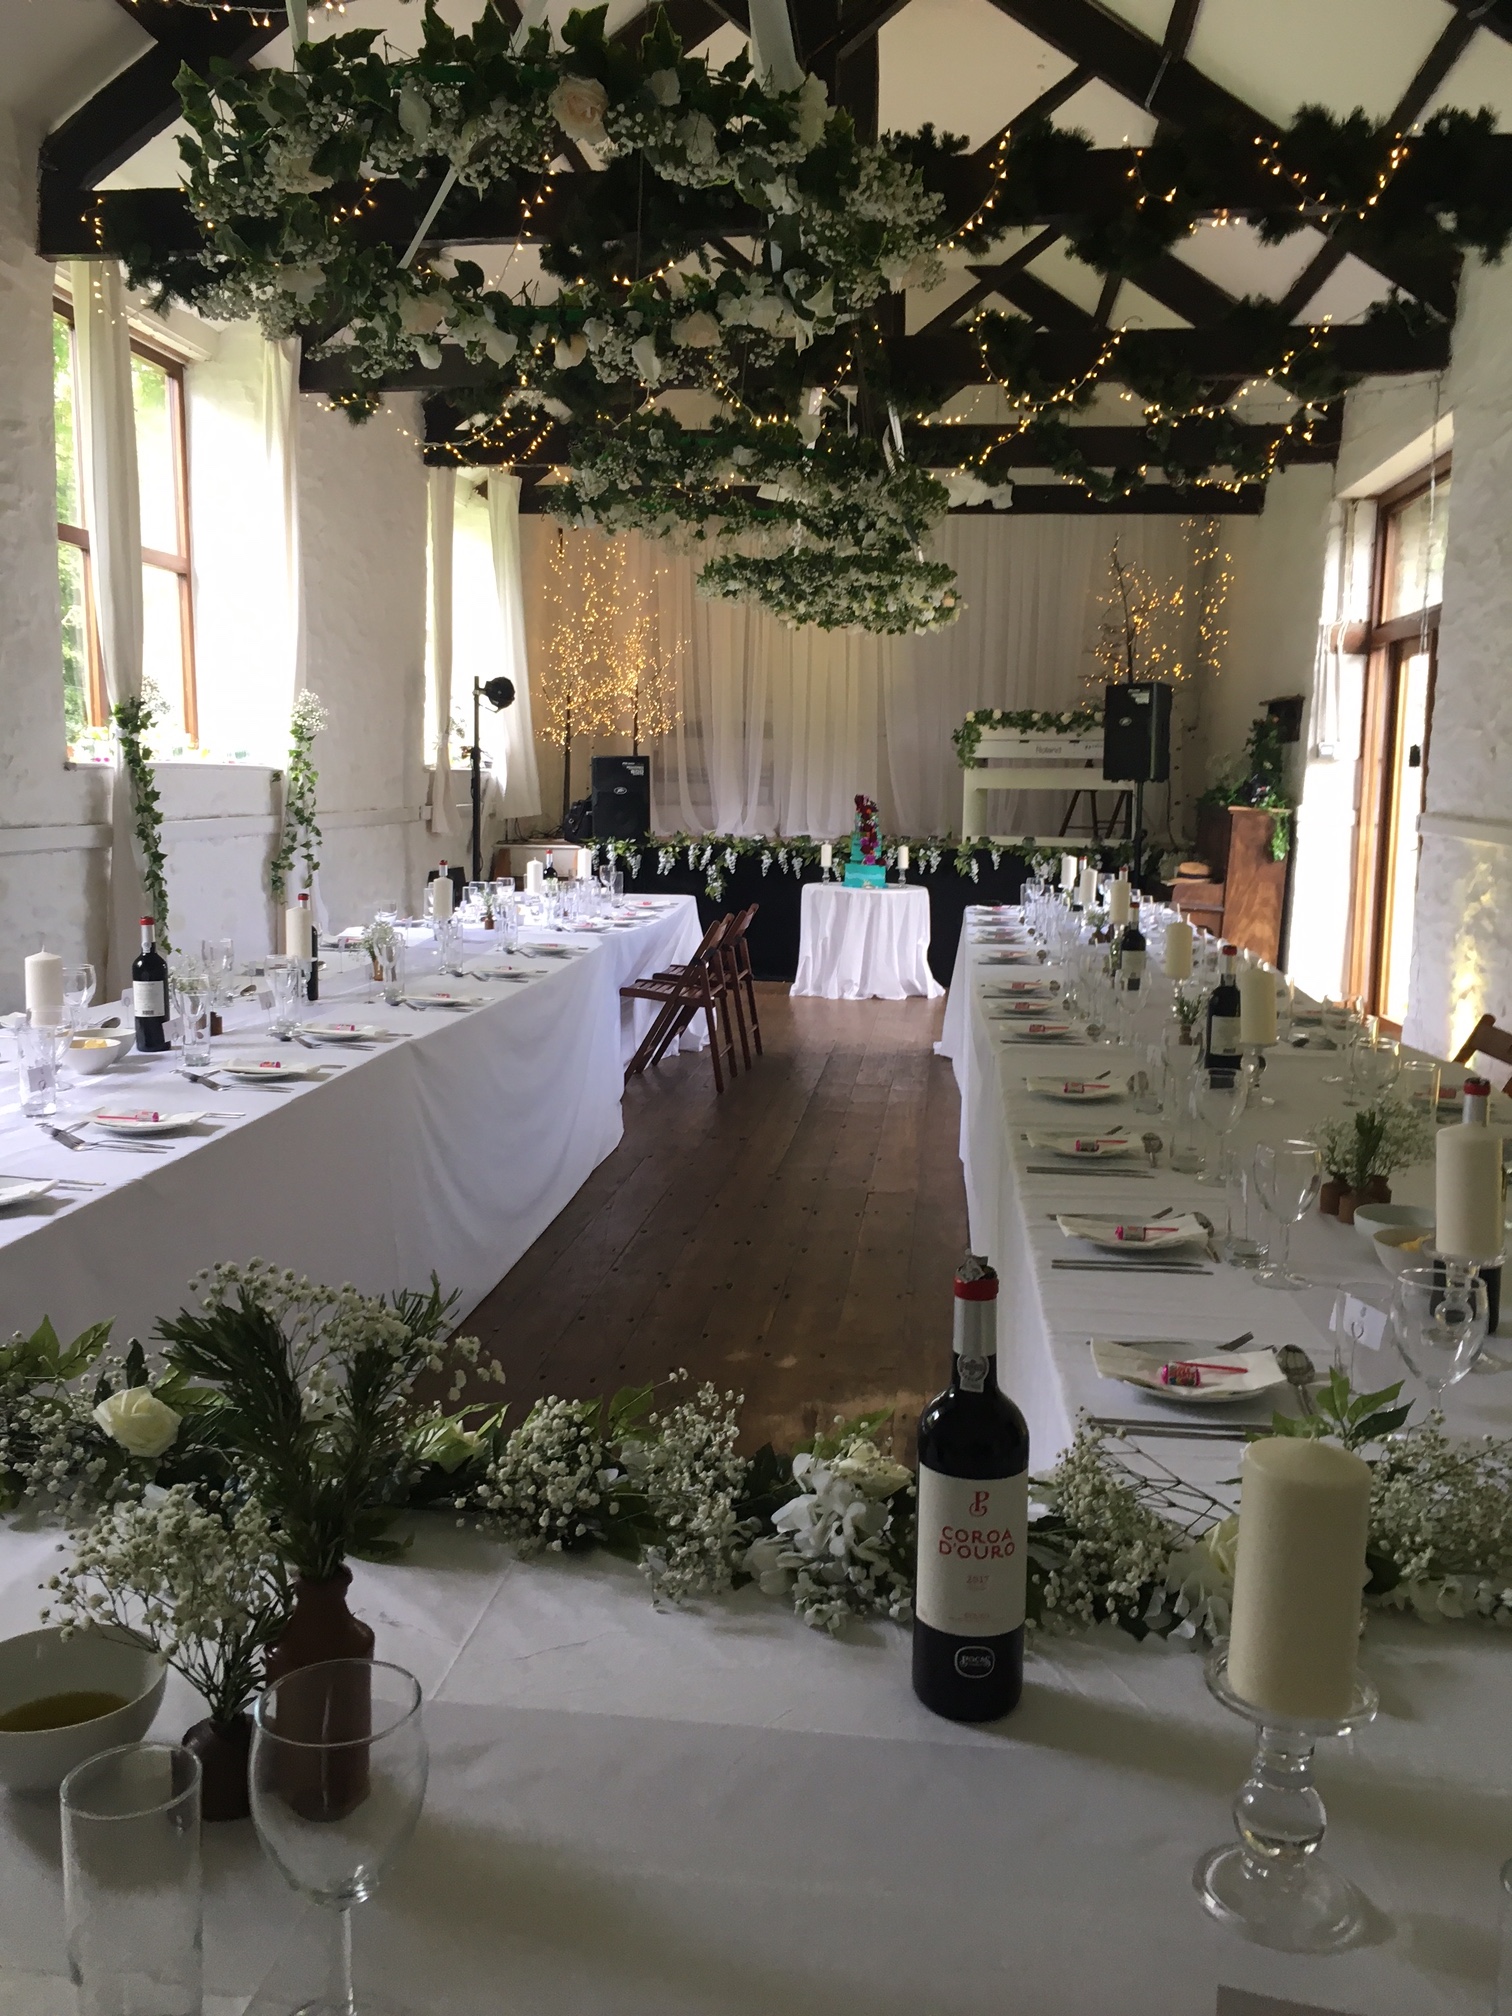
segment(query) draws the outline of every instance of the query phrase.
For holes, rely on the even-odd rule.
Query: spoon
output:
[[[1277,1363],[1288,1381],[1295,1390],[1302,1413],[1310,1417],[1315,1411],[1309,1386],[1316,1375],[1314,1364],[1306,1352],[1299,1345],[1287,1344],[1277,1351]]]

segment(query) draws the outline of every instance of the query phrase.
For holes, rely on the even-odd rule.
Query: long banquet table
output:
[[[1331,1859],[1360,1885],[1377,1911],[1369,1944],[1329,1960],[1284,1955],[1247,1944],[1203,1915],[1189,1880],[1198,1851],[1226,1838],[1251,1733],[1211,1701],[1191,1650],[1101,1632],[1034,1642],[1021,1708],[1001,1725],[968,1729],[929,1717],[909,1692],[907,1632],[883,1624],[832,1642],[751,1589],[699,1609],[657,1612],[635,1570],[599,1557],[519,1562],[484,1536],[426,1515],[402,1564],[357,1566],[353,1603],[376,1627],[379,1654],[411,1667],[425,1685],[434,1769],[417,1839],[356,1925],[358,1996],[440,2016],[756,2016],[856,2008],[888,2016],[1266,2016],[1270,1998],[1360,2016],[1463,2016],[1487,2010],[1496,1949],[1497,1867],[1512,1848],[1507,1752],[1512,1647],[1494,1631],[1372,1618],[1364,1658],[1383,1700],[1374,1726],[1319,1753]],[[207,1980],[215,2014],[288,2010],[313,1986],[313,1927],[241,1824],[208,1829]],[[1,2009],[52,2010],[63,1959],[56,1815],[49,1804],[13,1801],[1,1812],[0,1954],[13,1974]],[[1045,1348],[1073,1375],[1075,1330],[1107,1313],[1045,1289],[1028,1220],[1004,1266],[1034,1275],[1013,1307],[1008,1382],[1020,1386]],[[997,1214],[982,1243],[1030,1209],[1015,1187],[1012,1075],[986,1050],[970,1086],[969,1160],[997,1136]],[[1266,1295],[1271,1326],[1302,1320],[1291,1304],[1226,1275],[1164,1285],[1124,1311],[1150,1321],[1201,1320]],[[0,1631],[28,1628],[53,1539],[13,1528],[0,1537]],[[199,1711],[175,1680],[157,1728],[171,1738]],[[1055,1407],[1033,1403],[1042,1425],[1072,1403],[1057,1374]],[[948,1296],[943,1283],[938,1355],[948,1352]],[[983,1170],[973,1169],[973,1214],[986,1210]],[[1037,1295],[1055,1320],[1030,1332]]]
[[[260,1257],[322,1281],[350,1282],[370,1292],[425,1284],[433,1269],[466,1312],[503,1277],[621,1138],[622,1060],[633,1052],[645,1011],[618,1000],[626,980],[687,958],[700,939],[695,903],[688,896],[638,901],[619,929],[569,933],[526,930],[521,957],[494,957],[490,933],[466,933],[464,967],[512,966],[521,979],[442,980],[429,934],[412,934],[407,986],[444,986],[482,998],[474,1010],[383,1005],[358,963],[328,965],[322,1001],[307,1018],[368,1022],[385,1033],[370,1050],[275,1044],[255,1003],[237,1006],[212,1048],[217,1062],[240,1054],[320,1067],[320,1077],[269,1084],[239,1081],[213,1092],[176,1074],[177,1057],[131,1054],[114,1070],[67,1085],[57,1121],[76,1124],[103,1105],[204,1111],[190,1132],[163,1137],[164,1155],[66,1150],[20,1115],[11,1073],[0,1109],[0,1171],[13,1176],[80,1179],[103,1186],[0,1212],[0,1326],[30,1330],[46,1312],[64,1335],[110,1315],[118,1338],[149,1335],[155,1320],[180,1308],[193,1272],[216,1261]]]

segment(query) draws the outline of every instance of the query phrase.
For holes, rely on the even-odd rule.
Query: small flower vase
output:
[[[343,1565],[332,1578],[316,1581],[297,1574],[294,1579],[295,1604],[287,1625],[266,1655],[265,1672],[270,1684],[299,1667],[339,1658],[373,1659],[375,1642],[373,1630],[350,1612],[346,1600],[351,1581],[351,1571]]]
[[[1389,1202],[1391,1198],[1390,1185],[1381,1177],[1371,1177],[1359,1190],[1347,1189],[1340,1196],[1338,1207],[1338,1215],[1342,1224],[1353,1225],[1357,1209],[1370,1204]]]
[[[1330,1175],[1319,1188],[1319,1211],[1324,1215],[1339,1216],[1340,1202],[1346,1187],[1342,1180]]]
[[[280,1783],[292,1804],[309,1817],[336,1819],[355,1809],[368,1794],[369,1756],[360,1741],[371,1729],[370,1678],[365,1666],[349,1668],[333,1697],[322,1691],[305,1706],[296,1691],[280,1721],[283,1733],[302,1741],[301,1720],[311,1718],[308,1739],[311,1744],[329,1742],[333,1700],[349,1750],[327,1761],[293,1752],[280,1762]],[[295,1605],[288,1623],[265,1657],[265,1674],[269,1686],[302,1668],[334,1660],[372,1662],[375,1638],[370,1626],[350,1613],[346,1599],[351,1580],[350,1570],[343,1566],[328,1580],[294,1577]]]
[[[244,1712],[227,1724],[207,1718],[193,1725],[182,1737],[182,1745],[198,1757],[201,1765],[201,1817],[207,1822],[232,1821],[249,1817],[248,1775],[252,1725],[250,1716]]]

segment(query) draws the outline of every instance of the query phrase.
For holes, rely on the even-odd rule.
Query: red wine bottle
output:
[[[166,963],[156,948],[154,918],[144,917],[140,920],[141,950],[131,967],[132,992],[136,1048],[144,1052],[161,1052],[170,1049],[166,1028],[168,975]]]
[[[1019,1409],[999,1389],[996,1378],[996,1274],[985,1261],[969,1254],[956,1272],[951,1385],[926,1407],[919,1424],[918,1551],[912,1662],[913,1689],[925,1706],[950,1720],[985,1721],[1004,1716],[1019,1702],[1022,1684],[1027,1555],[1028,1429]]]
[[[1118,946],[1120,976],[1127,990],[1132,992],[1140,990],[1145,971],[1147,951],[1146,941],[1139,924],[1139,893],[1134,891],[1130,918],[1123,930]]]
[[[1235,975],[1237,946],[1225,943],[1221,949],[1221,976],[1208,1001],[1206,1029],[1206,1064],[1209,1069],[1239,1071],[1243,1061],[1240,1049],[1240,996]]]

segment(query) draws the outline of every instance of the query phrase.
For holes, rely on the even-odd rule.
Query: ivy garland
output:
[[[961,769],[970,769],[974,764],[983,732],[1015,731],[1033,735],[1087,735],[1101,730],[1104,721],[1101,711],[1078,708],[1060,711],[1027,709],[1014,710],[988,709],[972,710],[952,735]]]
[[[162,711],[155,698],[139,694],[119,700],[112,709],[112,719],[117,735],[121,763],[130,779],[134,838],[140,854],[143,883],[148,906],[154,916],[156,941],[161,952],[169,954],[173,950],[168,934],[168,898],[165,857],[161,838],[162,815],[153,766],[145,747],[149,732]]]
[[[317,696],[306,689],[296,697],[290,721],[290,755],[284,779],[283,814],[279,846],[269,863],[269,885],[274,904],[283,905],[289,878],[298,857],[303,863],[305,888],[310,888],[320,865],[319,846],[322,835],[316,819],[318,775],[312,756],[314,738],[327,725],[328,717]]]

